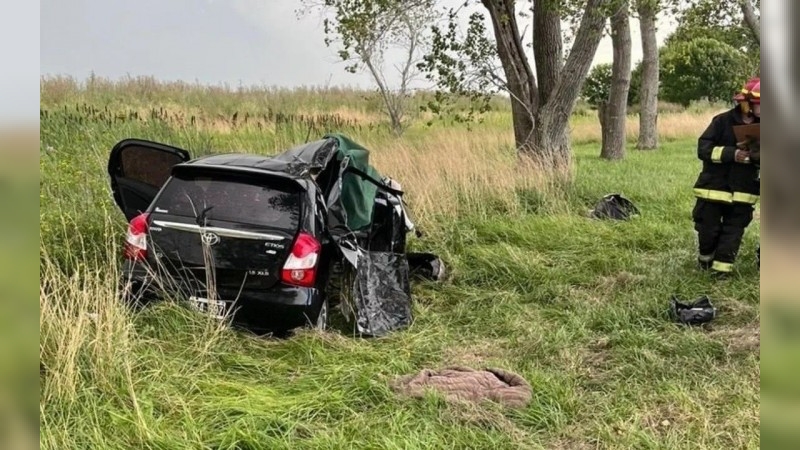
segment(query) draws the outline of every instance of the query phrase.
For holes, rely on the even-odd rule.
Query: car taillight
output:
[[[321,248],[320,243],[312,236],[306,233],[301,232],[296,239],[291,252],[283,268],[282,273],[281,280],[285,283],[298,286],[309,287],[313,286],[316,278],[316,268]]]
[[[131,260],[136,261],[145,260],[147,253],[148,213],[143,213],[133,218],[129,224],[124,249],[125,258]]]

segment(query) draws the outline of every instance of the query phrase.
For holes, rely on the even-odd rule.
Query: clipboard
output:
[[[760,141],[760,123],[752,123],[754,124],[741,125],[737,125],[733,127],[733,129],[737,142],[745,142],[748,138],[758,140]]]

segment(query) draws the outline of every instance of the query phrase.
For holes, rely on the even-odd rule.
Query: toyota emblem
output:
[[[210,232],[204,232],[201,236],[202,242],[207,245],[212,246],[218,243],[220,240],[219,236],[217,234]]]

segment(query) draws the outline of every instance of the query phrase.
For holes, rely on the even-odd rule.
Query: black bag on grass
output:
[[[673,295],[671,301],[671,316],[675,322],[688,325],[699,325],[712,321],[716,316],[716,309],[712,304],[707,296],[701,297],[692,303],[687,304],[680,301],[677,296]]]
[[[597,219],[627,220],[640,214],[639,209],[628,199],[619,194],[606,194],[595,206],[590,212],[590,216]]]

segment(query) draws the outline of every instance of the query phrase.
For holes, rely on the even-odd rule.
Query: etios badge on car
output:
[[[212,246],[218,243],[219,243],[220,239],[218,235],[214,233],[210,232],[205,232],[201,234],[201,239],[203,243],[207,245]]]

